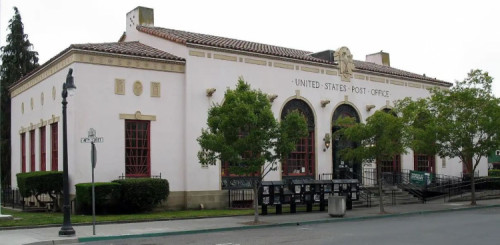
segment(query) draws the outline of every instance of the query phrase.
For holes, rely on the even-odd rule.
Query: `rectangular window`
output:
[[[150,121],[136,120],[125,120],[125,169],[126,177],[150,177]]]
[[[430,173],[434,173],[435,171],[435,156],[423,154],[419,154],[415,153],[414,156],[414,170],[419,171],[427,172]]]
[[[58,171],[58,124],[57,122],[50,125],[51,127],[51,171]]]
[[[22,173],[25,173],[26,171],[26,135],[27,134],[23,133],[21,135],[21,169]]]
[[[314,176],[315,153],[314,150],[314,131],[310,131],[308,136],[300,139],[296,145],[296,149],[290,153],[287,160],[283,166],[283,175],[288,176],[301,175]]]
[[[384,173],[397,173],[401,172],[401,159],[400,155],[395,155],[392,160],[388,160],[380,161],[381,167],[381,172]]]
[[[44,126],[40,128],[40,167],[40,171],[46,171],[46,127]]]
[[[31,130],[30,133],[30,171],[32,172],[36,171],[35,166],[35,134],[35,130]]]

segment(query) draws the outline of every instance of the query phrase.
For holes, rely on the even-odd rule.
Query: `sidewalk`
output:
[[[0,244],[69,244],[83,242],[140,237],[165,236],[172,235],[247,229],[262,228],[270,226],[286,226],[290,225],[336,222],[378,218],[383,218],[406,215],[414,215],[437,212],[442,212],[481,208],[500,207],[500,199],[493,199],[489,200],[479,200],[477,206],[469,206],[470,201],[446,203],[441,200],[437,200],[423,204],[414,204],[391,206],[385,206],[385,210],[389,214],[379,215],[379,206],[368,208],[356,208],[349,210],[343,218],[331,218],[326,211],[322,212],[316,211],[310,213],[302,212],[294,214],[284,213],[280,215],[271,214],[259,217],[263,224],[259,225],[247,225],[246,222],[253,221],[253,216],[243,216],[163,221],[128,223],[96,225],[96,236],[92,236],[92,225],[73,225],[77,235],[73,237],[59,237],[58,232],[61,227],[0,230]]]

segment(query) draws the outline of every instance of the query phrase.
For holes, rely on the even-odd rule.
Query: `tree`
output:
[[[2,181],[4,185],[10,183],[10,123],[10,116],[11,106],[8,88],[15,82],[33,70],[38,66],[38,53],[32,50],[32,45],[28,39],[28,35],[24,33],[24,28],[18,8],[14,7],[14,16],[9,22],[8,28],[11,30],[7,36],[6,41],[7,45],[0,48],[2,63],[0,70],[1,75],[0,82],[0,154]]]
[[[425,112],[427,123],[417,131],[414,126],[409,127],[409,136],[413,135],[413,145],[421,149],[437,153],[440,157],[459,158],[471,177],[471,205],[475,205],[475,173],[481,159],[500,147],[500,128],[498,122],[500,122],[500,99],[495,97],[492,92],[493,78],[481,70],[472,70],[463,81],[457,81],[454,87],[448,90],[433,89],[431,97],[413,102],[407,98],[399,104],[401,111],[407,112],[403,116],[407,122],[415,121],[416,115]],[[418,145],[418,141],[427,143]]]
[[[341,151],[340,153],[343,158],[350,160],[365,162],[375,162],[377,165],[377,174],[379,193],[380,213],[385,213],[383,204],[382,187],[381,161],[392,161],[395,155],[399,155],[405,152],[405,142],[402,141],[403,125],[402,119],[395,116],[392,112],[376,111],[373,115],[367,118],[366,123],[355,123],[354,118],[341,118],[337,120],[336,125],[345,125],[334,134],[340,135],[357,144],[357,148],[348,148]]]
[[[262,179],[271,171],[276,170],[278,162],[283,161],[294,148],[296,143],[301,138],[308,135],[306,119],[297,112],[289,113],[284,120],[278,123],[272,112],[270,102],[266,95],[260,91],[252,90],[244,80],[240,78],[235,90],[228,89],[225,94],[225,102],[221,105],[215,105],[208,111],[207,129],[202,129],[202,135],[197,139],[201,147],[198,156],[201,164],[215,165],[217,161],[230,163],[229,172],[233,174],[256,177],[257,181],[253,182],[254,202],[254,222],[259,223],[257,195]]]

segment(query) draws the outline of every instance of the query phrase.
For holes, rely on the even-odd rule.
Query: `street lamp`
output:
[[[64,201],[63,206],[63,211],[64,217],[63,224],[59,232],[59,236],[75,236],[75,231],[71,225],[70,214],[69,190],[68,169],[68,158],[67,135],[67,117],[66,113],[67,101],[66,99],[68,95],[72,96],[75,92],[76,88],[72,74],[73,70],[70,68],[67,75],[66,81],[63,85],[62,94],[62,105],[63,127],[63,197]]]

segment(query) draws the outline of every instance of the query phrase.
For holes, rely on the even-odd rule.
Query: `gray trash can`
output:
[[[332,217],[342,217],[345,215],[346,211],[346,197],[344,196],[329,196],[328,199],[328,214]]]

